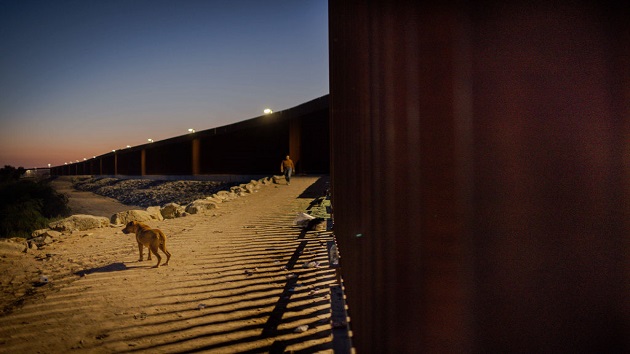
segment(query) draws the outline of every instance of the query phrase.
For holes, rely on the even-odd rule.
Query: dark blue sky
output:
[[[216,127],[261,115],[264,108],[269,107],[275,111],[289,108],[328,93],[328,29],[326,0],[216,0],[108,0],[54,1],[0,0],[0,166],[44,167],[49,163],[54,166],[108,152],[114,149],[143,144],[150,138],[158,140],[187,133],[188,128],[200,130]]]

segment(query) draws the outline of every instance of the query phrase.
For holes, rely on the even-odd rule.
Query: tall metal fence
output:
[[[331,173],[335,233],[339,246],[354,343],[359,353],[455,353],[628,352],[630,327],[630,217],[630,18],[627,6],[611,2],[467,2],[367,1],[352,0],[329,2],[330,41]]]
[[[288,153],[296,165],[296,173],[307,173],[324,174],[329,172],[329,127],[328,96],[327,95],[292,108],[225,126],[209,129],[125,149],[116,150],[76,163],[51,168],[51,175],[122,175],[126,176],[175,175],[213,175],[232,174],[251,175],[279,173],[280,162]]]

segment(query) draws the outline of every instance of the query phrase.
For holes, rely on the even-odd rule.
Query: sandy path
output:
[[[69,197],[69,201],[68,206],[70,207],[72,214],[83,214],[109,217],[118,212],[135,209],[145,209],[141,207],[125,205],[115,199],[102,196],[90,192],[74,190],[72,186],[72,177],[62,176],[51,181],[51,185],[57,192],[65,194]]]
[[[169,236],[168,248],[173,255],[169,266],[151,269],[155,261],[137,262],[137,249],[132,235],[124,235],[119,228],[97,229],[70,235],[41,252],[41,271],[52,278],[51,282],[24,296],[14,309],[0,318],[0,353],[57,353],[66,352],[89,353],[280,352],[293,350],[306,352],[330,351],[331,341],[329,286],[335,281],[335,273],[327,267],[325,242],[331,238],[330,232],[303,232],[291,224],[295,214],[306,209],[313,198],[299,198],[304,190],[316,181],[312,176],[293,179],[291,186],[281,185],[264,186],[255,194],[224,203],[210,215],[197,215],[151,223]],[[320,268],[304,268],[303,263],[314,260],[323,263]],[[308,324],[308,331],[296,333],[295,328]]]

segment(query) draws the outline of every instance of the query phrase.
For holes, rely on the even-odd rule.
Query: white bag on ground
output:
[[[298,213],[294,221],[294,225],[296,225],[301,227],[305,227],[307,226],[309,221],[313,219],[315,219],[315,217],[305,213]]]

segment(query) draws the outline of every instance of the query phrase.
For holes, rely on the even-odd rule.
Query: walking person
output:
[[[281,166],[281,173],[283,173],[285,177],[288,186],[289,184],[290,186],[290,180],[295,168],[294,165],[293,161],[291,160],[289,155],[287,155],[285,159],[282,161]]]

